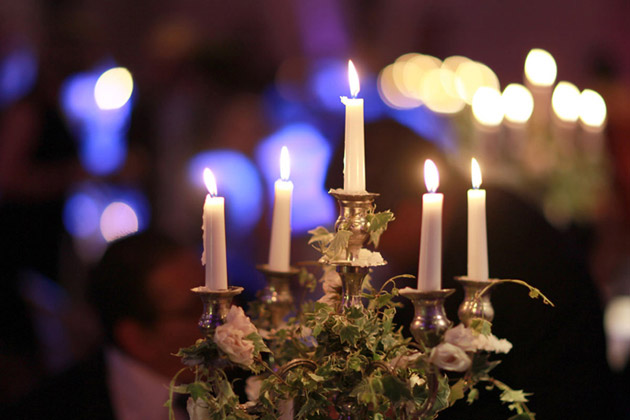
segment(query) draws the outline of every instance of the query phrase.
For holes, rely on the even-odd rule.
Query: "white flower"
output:
[[[262,378],[259,376],[251,376],[246,379],[246,383],[245,392],[249,401],[255,402],[258,401],[262,384]]]
[[[442,343],[431,350],[430,359],[429,357],[430,362],[445,370],[460,372],[466,371],[470,367],[472,362],[468,355],[459,347],[449,343]]]
[[[327,293],[319,299],[318,302],[323,303],[324,303],[330,306],[335,307],[341,302],[341,297],[339,294],[335,293]]]
[[[374,252],[364,248],[360,248],[357,259],[352,262],[352,266],[363,266],[361,267],[377,266],[385,264],[384,260],[379,252]]]
[[[190,420],[209,420],[211,419],[209,411],[209,407],[205,401],[201,399],[194,400],[190,396],[187,401],[187,410]]]
[[[500,353],[507,353],[512,349],[512,344],[508,340],[504,339],[498,339],[495,335],[490,335],[486,336],[481,334],[477,338],[477,348],[484,351]]]
[[[457,346],[468,352],[477,350],[477,337],[471,328],[466,328],[464,324],[460,324],[446,331],[444,338],[444,341]]]
[[[216,328],[214,336],[214,341],[221,350],[228,355],[229,359],[235,363],[240,364],[246,367],[250,366],[253,362],[254,343],[246,338],[249,334],[257,332],[256,328],[244,313],[243,309],[237,306],[232,306],[227,316],[225,323]]]

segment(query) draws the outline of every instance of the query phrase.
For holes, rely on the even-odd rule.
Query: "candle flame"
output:
[[[482,182],[482,177],[480,167],[476,159],[472,157],[471,166],[471,171],[472,185],[474,189],[479,189],[480,186]]]
[[[280,157],[280,169],[281,179],[288,182],[290,174],[290,158],[287,146],[283,146],[281,150]]]
[[[360,84],[358,75],[356,69],[351,60],[348,60],[348,75],[351,93],[352,97],[355,98],[358,94],[360,90]]]
[[[215,177],[212,172],[209,168],[205,168],[203,175],[204,181],[210,195],[213,197],[217,196],[217,186]]]
[[[433,161],[429,159],[426,159],[424,167],[424,175],[425,183],[427,190],[431,193],[435,193],[439,185],[439,173],[437,167]]]

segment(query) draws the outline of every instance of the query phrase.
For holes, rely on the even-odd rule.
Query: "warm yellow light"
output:
[[[550,53],[542,49],[534,48],[528,54],[525,61],[524,71],[527,78],[534,86],[551,86],[555,81],[557,74],[557,66],[554,58]]]
[[[281,149],[280,158],[280,169],[281,179],[288,182],[290,174],[290,158],[287,146],[283,146]]]
[[[421,54],[410,54],[405,56],[407,61],[397,60],[397,63],[402,64],[402,92],[405,96],[425,102],[423,97],[422,99],[422,86],[426,77],[431,70],[439,69],[442,64],[440,60],[432,56]]]
[[[399,66],[401,64],[395,63],[389,65],[382,69],[379,75],[377,84],[379,95],[384,102],[390,107],[398,109],[409,109],[417,107],[421,105],[421,102],[417,99],[413,99],[403,94],[396,85],[394,77],[395,66]]]
[[[482,181],[482,177],[480,167],[476,159],[472,157],[471,164],[471,173],[472,185],[474,189],[478,189],[481,185]]]
[[[475,93],[480,87],[490,87],[498,90],[500,85],[496,74],[487,66],[481,63],[473,61],[468,61],[460,64],[455,73],[455,86],[457,94],[468,104],[472,104],[472,100]]]
[[[208,191],[211,196],[217,196],[217,186],[215,177],[212,172],[209,168],[205,168],[203,175],[204,181],[205,184]]]
[[[131,96],[133,91],[133,79],[130,73],[126,68],[120,67],[116,67],[106,71],[98,78],[94,88],[94,98],[97,105],[100,109],[107,110],[119,109],[127,103]]]
[[[360,87],[359,78],[356,69],[351,60],[348,60],[348,75],[351,93],[352,97],[356,97],[360,91]]]
[[[502,99],[505,117],[508,121],[516,123],[524,123],[528,121],[532,114],[534,105],[533,97],[529,90],[524,85],[514,83],[508,85],[504,90],[502,94]]]
[[[426,187],[428,192],[432,193],[436,192],[439,186],[439,173],[437,167],[433,161],[429,159],[426,159],[424,167],[424,178]]]
[[[455,55],[457,56],[452,56],[448,57],[444,60],[441,67],[450,70],[455,73],[460,65],[471,61],[469,58],[463,56],[459,56]]]
[[[500,124],[504,115],[502,104],[501,93],[496,89],[488,87],[480,87],[473,96],[472,107],[473,114],[477,121],[483,125],[492,127]]]
[[[579,118],[587,127],[598,128],[602,127],[606,119],[607,113],[606,103],[600,94],[590,89],[585,89],[581,94],[579,100]]]
[[[455,76],[453,72],[447,69],[437,68],[428,72],[425,77],[420,88],[421,98],[428,108],[435,112],[449,114],[459,112],[465,105],[464,101],[455,94]]]
[[[576,122],[579,115],[580,93],[578,89],[573,83],[562,81],[558,83],[554,89],[551,100],[552,104],[552,108],[555,114],[561,121],[568,122]]]

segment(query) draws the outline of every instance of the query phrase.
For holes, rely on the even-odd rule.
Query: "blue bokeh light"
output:
[[[100,215],[99,208],[99,202],[91,195],[83,191],[79,191],[69,197],[64,205],[63,216],[64,225],[66,229],[73,237],[86,238],[95,232],[98,228],[98,224]]]
[[[302,233],[319,225],[331,224],[335,217],[335,204],[324,188],[326,173],[331,157],[331,147],[322,134],[311,125],[303,124],[294,124],[285,127],[263,140],[259,145],[256,151],[256,160],[263,174],[269,197],[273,197],[275,181],[279,178],[279,157],[282,146],[286,145],[289,150],[291,165],[291,173],[290,178],[294,185],[292,217],[292,229],[294,233]],[[272,207],[272,198],[268,203]]]
[[[239,233],[244,233],[250,231],[260,219],[262,214],[263,190],[262,183],[257,169],[248,157],[238,151],[226,149],[201,152],[193,157],[188,163],[188,174],[190,182],[205,192],[206,188],[203,182],[203,172],[206,167],[211,169],[217,181],[218,195],[226,197],[226,217],[227,229]]]
[[[29,45],[21,45],[11,51],[0,60],[0,108],[1,108],[21,98],[31,90],[35,83],[37,77],[38,63],[35,52]]]
[[[94,96],[94,87],[102,71],[102,67],[97,70],[78,74],[67,79],[62,86],[60,97],[61,104],[73,130],[80,137],[79,151],[81,162],[87,171],[94,175],[102,176],[111,174],[123,167],[127,154],[126,135],[133,105],[133,95],[127,103],[118,109],[102,110],[97,106]]]
[[[324,108],[329,111],[339,113],[343,112],[344,108],[340,101],[340,96],[351,96],[348,78],[348,67],[347,60],[335,59],[325,59],[314,63],[309,81],[310,88],[312,91],[313,95]]]
[[[451,150],[456,147],[452,127],[447,119],[431,111],[425,106],[419,107],[407,110],[401,110],[390,108],[388,112],[393,119],[412,130],[420,136],[434,143],[445,150]]]

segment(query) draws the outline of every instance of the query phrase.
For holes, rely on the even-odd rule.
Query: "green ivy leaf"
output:
[[[500,400],[504,402],[521,403],[528,402],[527,396],[533,395],[530,393],[526,393],[522,390],[515,390],[508,388],[503,390],[502,394],[501,392]]]
[[[330,261],[332,261],[345,258],[345,254],[348,247],[350,237],[352,236],[352,231],[340,230],[335,233],[332,239],[326,247],[324,253]]]
[[[467,399],[467,403],[470,405],[474,403],[479,397],[479,393],[478,389],[474,388],[471,388],[468,393]]]
[[[384,391],[384,395],[390,400],[394,403],[396,403],[402,399],[410,400],[413,398],[407,384],[403,382],[397,378],[391,375],[385,375],[382,379],[382,383]]]
[[[458,400],[464,398],[464,392],[466,384],[466,383],[463,379],[459,379],[457,382],[450,387],[450,392],[448,402],[449,400],[449,405],[455,404],[454,403]]]
[[[370,235],[370,243],[373,243],[375,247],[378,247],[379,241],[382,234],[387,228],[388,222],[395,220],[394,215],[389,209],[387,211],[369,214],[368,214],[366,218],[369,225],[368,231]]]
[[[481,334],[488,336],[491,335],[491,330],[492,324],[488,321],[484,319],[480,318],[472,318],[470,322],[470,328]]]

